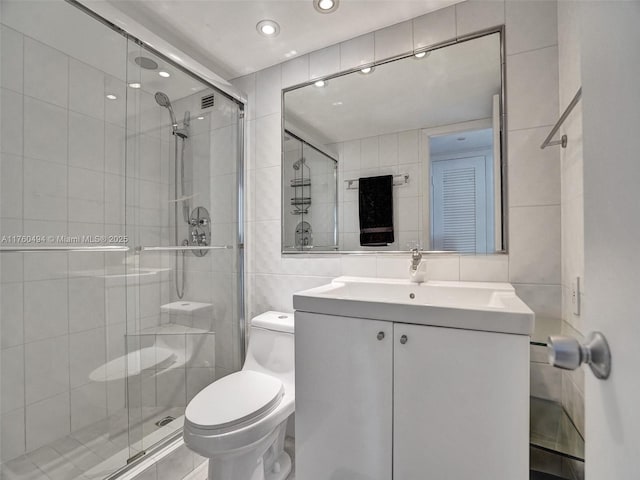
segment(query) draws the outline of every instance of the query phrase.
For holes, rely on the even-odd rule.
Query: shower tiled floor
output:
[[[126,464],[127,459],[137,451],[129,448],[129,433],[127,411],[123,410],[118,413],[22,456],[9,461],[2,465],[0,480],[100,480]],[[155,441],[154,436],[163,437],[182,425],[180,418],[185,408],[166,408],[150,407],[143,410],[142,432],[145,438],[145,447],[149,446]],[[163,427],[156,426],[155,422],[168,415],[178,419]]]

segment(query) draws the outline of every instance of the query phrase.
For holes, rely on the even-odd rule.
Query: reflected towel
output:
[[[394,241],[393,216],[393,175],[386,175],[373,177],[359,178],[359,210],[360,246],[386,246]]]

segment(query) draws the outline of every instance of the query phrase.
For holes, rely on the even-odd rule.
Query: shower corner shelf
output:
[[[190,314],[203,312],[212,309],[213,305],[208,303],[204,303],[187,301],[178,301],[167,304],[161,306],[161,311],[164,312],[178,314]]]

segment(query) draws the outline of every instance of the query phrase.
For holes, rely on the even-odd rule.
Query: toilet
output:
[[[284,480],[291,471],[291,459],[284,449],[287,419],[295,410],[294,361],[294,314],[270,311],[262,314],[252,319],[247,354],[242,370],[221,378],[199,392],[189,403],[185,411],[184,438],[186,446],[193,451],[209,459],[209,480]]]

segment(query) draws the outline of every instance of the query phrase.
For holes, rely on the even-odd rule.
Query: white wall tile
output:
[[[75,222],[104,223],[104,174],[97,172],[85,169],[69,167],[68,171],[69,191],[69,221]]]
[[[24,117],[23,110],[23,99],[22,95],[8,89],[2,88],[0,91],[2,107],[0,112],[1,120],[1,124],[0,147],[2,152],[18,155],[22,155],[23,151],[23,121]]]
[[[378,255],[377,258],[377,277],[382,278],[408,278],[409,275],[410,261],[409,257],[386,256]]]
[[[343,255],[341,258],[341,274],[349,276],[377,277],[377,260],[375,255]]]
[[[105,325],[105,287],[104,280],[100,278],[71,278],[68,283],[69,285],[69,330],[71,333],[94,329]]]
[[[71,430],[76,431],[98,422],[107,417],[107,407],[106,384],[103,382],[93,382],[71,390]]]
[[[309,75],[310,79],[315,79],[331,75],[340,71],[340,49],[339,45],[335,45],[315,51],[309,54]]]
[[[23,214],[23,166],[22,157],[13,155],[6,153],[2,153],[0,159],[0,216],[7,218],[11,217],[16,218],[21,218]]]
[[[340,44],[340,70],[344,71],[358,66],[370,64],[374,62],[374,51],[375,49],[374,34],[370,33],[349,40]]]
[[[2,87],[13,90],[17,92],[22,92],[23,88],[23,38],[22,34],[3,25],[0,28],[1,34],[0,43],[2,47],[2,52],[0,60],[1,64],[0,68],[1,72],[1,78],[0,83]]]
[[[562,371],[550,365],[532,363],[530,367],[531,385],[531,396],[558,402],[562,401],[562,382],[561,377]]]
[[[558,285],[538,285],[514,284],[517,294],[538,316],[553,318],[561,318],[561,287]]]
[[[398,164],[398,157],[399,143],[398,134],[393,134],[381,135],[379,138],[379,162],[381,167],[390,166],[394,166]]]
[[[24,158],[24,218],[37,220],[62,221],[67,221],[67,167],[54,163]]]
[[[280,112],[281,108],[281,87],[282,79],[280,64],[258,72],[257,71],[256,78],[255,109],[255,117],[258,118],[267,115]]]
[[[23,343],[23,283],[2,283],[0,286],[0,298],[3,300],[0,303],[0,339],[1,343],[0,348],[6,348],[19,345]],[[4,266],[4,258],[3,260],[3,268]]]
[[[25,371],[26,401],[28,405],[67,391],[69,386],[68,338],[63,336],[26,344],[25,349]]]
[[[0,401],[1,413],[6,413],[24,407],[24,389],[25,385],[24,358],[24,349],[23,345],[1,350],[1,379]]]
[[[104,89],[103,94],[105,98],[104,111],[104,120],[111,124],[119,126],[124,128],[126,124],[126,93],[127,87],[125,82],[110,76],[106,74],[104,81]],[[114,100],[106,99],[107,94],[115,95],[117,98]]]
[[[24,103],[24,156],[63,164],[67,164],[67,111],[63,108],[31,98],[25,96]]]
[[[282,88],[285,88],[302,83],[306,82],[310,79],[309,66],[309,55],[301,55],[282,64]]]
[[[505,1],[506,22],[507,54],[511,54],[551,46],[557,44],[558,31],[557,18],[558,2],[554,0],[523,0],[519,1]]]
[[[377,136],[363,139],[361,141],[360,168],[363,169],[377,169],[379,166],[379,139]]]
[[[72,389],[93,382],[105,382],[105,370],[97,370],[106,364],[106,352],[105,339],[106,333],[104,327],[92,330],[73,334],[69,336],[70,378],[70,384]]]
[[[412,22],[406,21],[375,31],[375,60],[378,61],[412,51],[413,47]]]
[[[256,214],[255,218],[257,221],[270,220],[279,220],[281,215],[280,205],[281,201],[280,194],[281,168],[278,166],[256,170],[256,198],[260,200],[256,202]]]
[[[456,281],[460,280],[460,257],[457,255],[449,255],[447,256],[428,256],[423,258],[427,263],[427,280]]]
[[[69,126],[70,130],[69,141],[69,165],[99,171],[104,171],[104,122],[100,120],[84,115],[73,112],[69,112]],[[155,158],[157,168],[159,153]],[[160,169],[154,168],[154,172]]]
[[[105,92],[105,76],[103,72],[97,69],[71,58],[69,61],[69,109],[98,119],[103,120],[105,116],[105,103],[106,99]]]
[[[413,19],[413,33],[414,49],[435,45],[456,38],[456,24],[455,5],[445,8],[434,11],[420,17]]]
[[[560,203],[560,149],[549,148],[542,150],[539,147],[548,133],[548,127],[536,128],[509,132],[508,153],[508,166],[509,206],[556,205]]]
[[[255,169],[280,165],[281,161],[281,117],[278,113],[258,118],[255,122],[256,147],[255,158]]]
[[[24,283],[24,323],[25,341],[30,342],[57,337],[67,334],[68,330],[67,299],[67,279],[28,282]]]
[[[545,207],[515,207],[509,209],[510,251],[510,281],[516,283],[560,284],[560,206],[547,206]]]
[[[505,23],[505,4],[504,0],[469,0],[455,5],[456,13],[457,36],[459,37],[492,27],[501,25]]]
[[[478,281],[505,282],[509,282],[509,257],[505,255],[491,255],[487,256],[460,256],[460,280],[465,281]]]
[[[186,377],[187,401],[190,401],[198,393],[212,383],[215,379],[215,368],[186,368]]]
[[[418,130],[412,130],[399,133],[398,136],[398,162],[400,165],[417,163],[420,161],[419,154],[419,134]]]
[[[66,108],[68,100],[68,57],[59,51],[25,36],[24,45],[24,94]]]
[[[251,74],[231,80],[232,85],[246,95],[247,102],[246,118],[247,120],[251,120],[255,119],[256,91],[256,73]]]
[[[0,453],[0,457],[3,462],[13,459],[21,455],[25,452],[25,410],[23,408],[4,414],[0,415],[0,441],[2,445],[2,450]],[[36,479],[37,472],[21,469],[14,469],[15,462],[3,464],[3,475],[9,471],[18,471],[29,478]]]
[[[509,131],[554,124],[558,116],[558,48],[554,46],[528,52],[507,56],[507,123]]]

